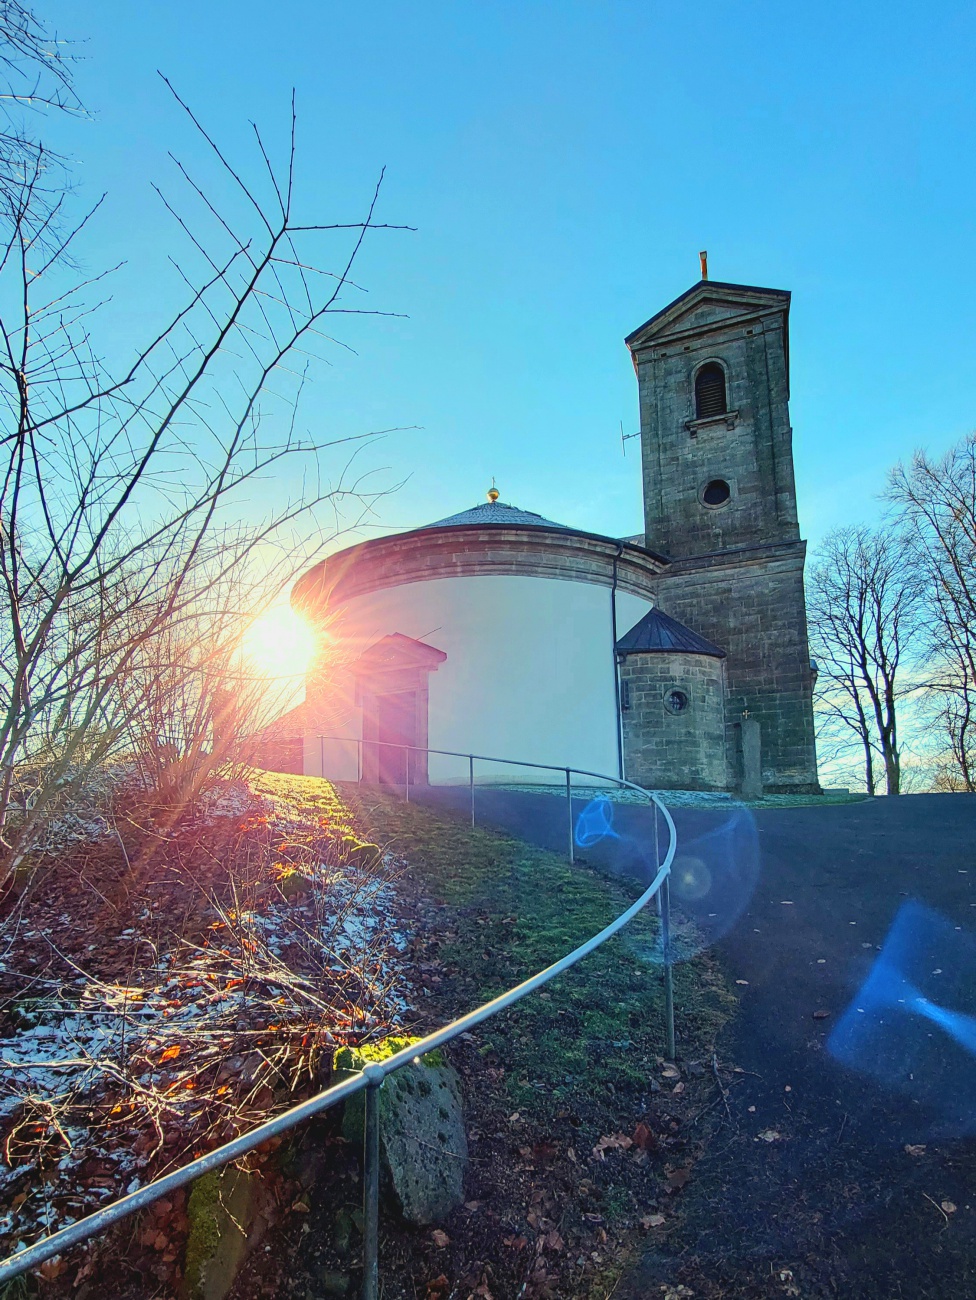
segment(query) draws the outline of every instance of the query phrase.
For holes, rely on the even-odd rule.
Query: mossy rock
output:
[[[189,1226],[185,1257],[184,1292],[188,1300],[222,1300],[229,1294],[247,1249],[247,1233],[253,1217],[255,1175],[230,1167],[205,1174],[193,1184],[187,1207]]]
[[[341,862],[365,871],[377,869],[382,861],[382,853],[378,846],[374,843],[362,840],[354,835],[344,835],[340,842],[340,856]]]
[[[280,875],[277,881],[278,888],[286,900],[302,896],[310,892],[312,888],[312,881],[298,870],[290,869]]]
[[[468,1156],[458,1075],[437,1050],[387,1076],[379,1093],[381,1159],[402,1213],[409,1222],[424,1225],[441,1220],[463,1201],[463,1183]],[[382,1061],[420,1041],[410,1037],[391,1037],[377,1043],[339,1049],[334,1056],[335,1083],[351,1076],[373,1062]],[[343,1120],[343,1134],[350,1142],[364,1142],[365,1096],[360,1092],[346,1102]]]

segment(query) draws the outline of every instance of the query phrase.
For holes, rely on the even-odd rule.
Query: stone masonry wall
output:
[[[812,689],[803,588],[804,542],[781,546],[761,547],[678,562],[659,578],[660,608],[726,650],[726,755],[733,781],[738,780],[736,724],[746,711],[760,721],[763,780],[767,792],[813,792],[818,789],[812,699]]]
[[[725,689],[723,660],[714,657],[681,653],[637,653],[626,656],[619,669],[622,695],[629,696],[629,708],[622,711],[625,778],[653,789],[686,789],[719,790],[728,788],[725,735]],[[688,705],[681,713],[670,712],[666,705],[667,696],[676,688],[688,696]]]

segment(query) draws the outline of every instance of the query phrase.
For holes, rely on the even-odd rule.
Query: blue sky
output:
[[[608,3],[309,3],[305,0],[174,0],[54,0],[38,7],[66,36],[83,42],[76,80],[94,121],[49,124],[54,141],[76,157],[80,199],[109,195],[82,253],[92,269],[121,257],[129,263],[107,316],[109,346],[122,347],[176,297],[165,257],[177,242],[150,184],[173,178],[167,151],[195,160],[198,150],[155,72],[161,68],[242,166],[248,167],[250,118],[282,143],[291,88],[298,90],[300,201],[310,220],[357,220],[384,165],[380,219],[417,226],[416,232],[376,234],[356,271],[373,307],[404,313],[407,319],[361,318],[341,326],[356,355],[336,351],[308,397],[303,425],[323,439],[394,426],[418,426],[368,450],[367,460],[406,485],[381,505],[381,530],[422,524],[480,501],[494,474],[505,500],[593,531],[628,535],[641,527],[638,443],[622,458],[618,429],[637,429],[636,385],[623,337],[698,278],[698,249],[707,247],[713,278],[792,289],[792,408],[801,526],[812,542],[833,525],[873,518],[888,466],[922,444],[938,452],[976,425],[974,264],[976,9],[964,4]]]

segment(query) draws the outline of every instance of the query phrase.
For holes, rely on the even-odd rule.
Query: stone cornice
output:
[[[292,589],[292,604],[319,612],[375,590],[441,578],[484,575],[532,576],[612,586],[615,561],[618,589],[653,600],[658,576],[667,566],[666,559],[635,544],[570,530],[535,527],[511,528],[500,525],[474,527],[427,528],[367,541],[346,549],[326,559],[302,576]]]
[[[798,539],[794,541],[767,543],[726,549],[692,557],[672,560],[667,569],[668,580],[698,571],[728,568],[739,570],[746,566],[781,562],[802,567],[806,551],[806,541]]]

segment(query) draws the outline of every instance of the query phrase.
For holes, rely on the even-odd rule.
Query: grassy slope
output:
[[[705,1132],[694,1121],[716,1100],[709,1069],[687,1063],[706,1057],[735,1000],[707,955],[675,969],[680,1072],[662,1069],[664,1044],[662,976],[656,957],[657,921],[650,909],[580,965],[451,1046],[451,1059],[462,1075],[472,1159],[465,1185],[469,1202],[445,1223],[451,1245],[437,1250],[428,1234],[383,1215],[381,1257],[387,1300],[441,1295],[432,1279],[449,1280],[453,1295],[490,1294],[496,1300],[581,1300],[609,1295],[640,1239],[642,1217],[653,1211],[660,1224],[673,1213],[672,1170],[684,1175],[696,1158]],[[368,836],[408,864],[403,886],[404,904],[415,908],[418,894],[427,901],[415,948],[420,1022],[412,1032],[423,1033],[481,1004],[565,954],[605,925],[634,898],[634,889],[513,839],[358,786],[333,788],[314,778],[259,774],[254,787]],[[287,1274],[290,1284],[314,1266],[298,1242],[279,1253],[280,1282],[256,1271],[237,1300],[275,1293]],[[316,1267],[348,1272],[349,1258],[326,1243],[336,1237],[329,1207],[337,1191],[322,1186],[316,1194],[322,1216]],[[604,1135],[635,1135],[648,1131],[647,1150],[610,1148],[605,1158],[590,1153]]]
[[[356,827],[408,862],[413,877],[450,911],[438,955],[463,1011],[490,999],[562,956],[611,921],[633,898],[636,892],[543,850],[376,792],[342,787],[341,804]],[[508,1088],[515,1104],[538,1110],[556,1106],[583,1085],[594,1102],[611,1103],[618,1090],[646,1089],[648,1073],[663,1051],[663,988],[656,952],[657,923],[650,907],[621,933],[548,988],[481,1027],[478,1038],[508,1064]],[[707,1050],[732,1003],[710,961],[702,959],[675,968],[678,1039],[685,1059]],[[338,815],[337,801],[329,786],[317,779],[264,775],[258,789],[319,806],[329,817]]]

